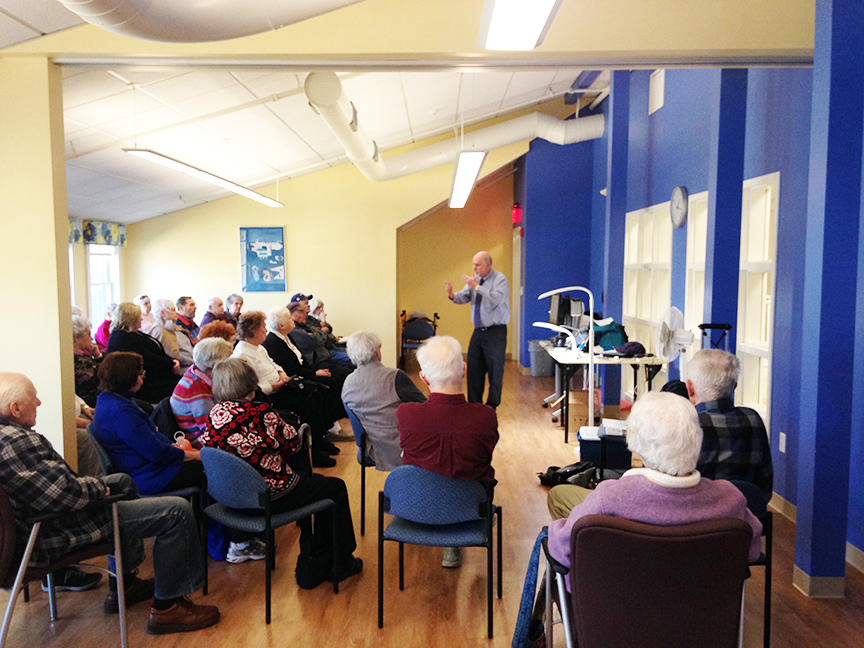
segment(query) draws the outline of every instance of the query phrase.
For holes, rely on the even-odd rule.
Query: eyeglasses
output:
[[[139,375],[142,379],[146,377],[146,370],[141,370],[139,373]]]

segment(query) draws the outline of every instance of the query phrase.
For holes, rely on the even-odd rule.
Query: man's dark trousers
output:
[[[500,405],[506,352],[507,328],[506,324],[482,328],[476,327],[470,341],[467,356],[467,401],[473,403],[482,403],[487,372],[489,377],[489,388],[486,404],[494,408]]]

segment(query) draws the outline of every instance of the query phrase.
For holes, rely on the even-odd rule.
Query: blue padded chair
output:
[[[275,568],[275,538],[274,529],[303,519],[333,507],[335,503],[329,499],[322,499],[308,505],[282,513],[272,514],[270,509],[271,503],[269,490],[265,481],[255,468],[242,459],[225,451],[205,446],[200,452],[208,479],[208,493],[218,502],[207,507],[203,512],[210,518],[229,528],[256,534],[263,534],[266,549],[265,574],[266,624],[271,623],[271,573]],[[333,555],[336,556],[336,524],[333,528]],[[333,582],[334,593],[338,593],[338,582],[336,578],[334,563]]]
[[[365,534],[365,485],[366,481],[365,474],[366,467],[375,467],[375,462],[366,453],[368,436],[356,415],[343,400],[344,406],[352,427],[354,434],[356,443],[358,447],[357,460],[361,467],[361,536]]]
[[[176,496],[186,499],[191,502],[199,530],[199,537],[205,564],[203,593],[207,596],[208,590],[207,532],[203,511],[205,506],[206,491],[198,487],[187,487],[185,488],[152,494],[141,494],[140,498],[147,498],[169,496]],[[109,475],[118,473],[108,452],[96,437],[91,428],[92,424],[87,426],[87,433],[95,451],[104,475]]]
[[[491,496],[480,482],[451,479],[416,466],[404,465],[394,469],[387,478],[384,490],[379,492],[378,530],[379,534],[378,561],[378,627],[383,629],[383,564],[384,544],[386,540],[399,542],[399,589],[404,590],[404,543],[429,546],[456,547],[482,546],[487,548],[487,615],[488,637],[493,638],[493,519],[497,513],[498,584],[497,597],[502,598],[502,530],[501,507],[493,504]],[[383,520],[386,512],[394,516],[385,529]]]
[[[762,524],[762,534],[765,538],[765,550],[752,566],[765,566],[765,572],[763,622],[763,648],[768,648],[770,644],[771,590],[773,545],[773,513],[768,509],[764,494],[759,487],[750,482],[738,480],[729,480],[740,490],[747,500],[748,509]]]
[[[407,321],[403,324],[402,337],[401,353],[399,361],[399,368],[404,370],[409,352],[413,350],[415,351],[428,339],[436,335],[435,327],[427,319],[413,319]]]

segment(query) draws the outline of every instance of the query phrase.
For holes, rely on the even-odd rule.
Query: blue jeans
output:
[[[204,587],[204,563],[194,515],[191,504],[182,498],[169,496],[138,499],[137,487],[129,476],[124,474],[113,474],[104,479],[113,494],[125,493],[128,499],[117,503],[121,536],[121,548],[124,572],[128,574],[142,563],[145,557],[143,545],[143,538],[155,537],[153,552],[155,579],[155,597],[162,599],[170,599],[188,595]],[[109,567],[114,571],[114,561],[109,559]]]

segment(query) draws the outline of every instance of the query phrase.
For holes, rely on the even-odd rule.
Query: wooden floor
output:
[[[293,525],[277,531],[279,550],[273,584],[273,622],[268,627],[264,621],[264,573],[261,561],[234,565],[210,561],[210,595],[194,594],[192,599],[220,606],[223,620],[212,628],[192,634],[150,637],[145,630],[149,607],[143,603],[128,610],[130,646],[238,646],[441,647],[510,646],[527,562],[537,532],[549,521],[544,490],[535,475],[549,466],[573,463],[575,442],[563,444],[563,430],[550,422],[548,411],[540,408],[541,399],[552,390],[552,379],[522,377],[515,363],[508,363],[502,404],[498,410],[501,437],[493,462],[499,482],[495,499],[503,508],[504,536],[504,598],[495,602],[495,640],[486,640],[485,581],[485,552],[481,549],[465,549],[462,569],[442,569],[440,549],[406,546],[406,590],[398,591],[397,548],[389,543],[385,549],[385,628],[379,631],[376,624],[377,496],[387,474],[367,470],[367,526],[365,538],[359,535],[360,470],[350,443],[343,443],[337,466],[321,472],[342,477],[349,486],[359,547],[357,553],[365,561],[364,573],[343,583],[337,596],[326,584],[312,591],[301,591],[294,582],[298,529]],[[850,647],[864,645],[864,575],[849,567],[847,574],[847,597],[842,600],[808,600],[791,586],[795,525],[775,514],[775,549],[773,646]],[[57,594],[62,618],[53,624],[48,619],[47,595],[37,588],[30,603],[19,602],[12,625],[9,646],[107,646],[119,644],[117,617],[104,615],[100,607],[107,588],[105,584],[93,592]],[[763,570],[756,568],[747,588],[745,646],[761,647]],[[146,561],[141,575],[152,575],[152,564]],[[6,605],[7,593],[0,593],[0,604]]]

